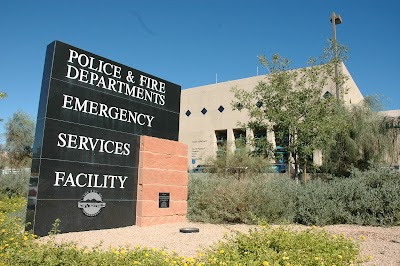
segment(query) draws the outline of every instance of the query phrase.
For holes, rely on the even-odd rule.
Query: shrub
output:
[[[294,221],[303,224],[310,225],[314,224],[319,225],[346,223],[349,224],[372,225],[396,225],[400,223],[400,174],[387,169],[377,168],[373,168],[366,171],[353,170],[349,178],[336,178],[328,182],[317,181],[313,181],[304,186],[299,192],[297,198],[297,214]]]
[[[356,200],[349,202],[349,210],[352,215],[351,223],[366,225],[400,225],[400,172],[391,171],[390,169],[375,167],[363,172],[356,169],[352,170],[351,177],[358,181],[359,185],[362,189],[359,190]]]
[[[190,175],[188,207],[188,216],[190,220],[194,221],[214,223],[246,223],[251,224],[255,223],[257,219],[262,219],[268,222],[281,222],[283,221],[292,222],[294,214],[294,201],[296,185],[292,180],[285,176],[271,178],[264,176],[257,176],[253,178],[243,178],[238,180],[235,176],[228,176],[225,178],[220,178],[215,175],[197,175]]]
[[[328,181],[313,180],[303,185],[299,185],[293,180],[284,175],[279,175],[268,178],[263,176],[249,177],[237,180],[234,176],[223,178],[213,175],[191,175],[189,185],[188,218],[193,221],[216,223],[254,223],[258,219],[262,219],[270,223],[294,222],[307,225],[347,224],[372,225],[400,225],[400,173],[380,168],[373,168],[366,171],[353,170],[349,178],[334,178]]]
[[[325,231],[316,229],[317,228],[297,231],[287,227],[280,227],[274,228],[267,226],[263,226],[263,228],[254,230],[247,234],[239,232],[232,236],[228,237],[208,250],[205,255],[199,258],[199,262],[205,265],[310,265],[351,265],[354,263],[359,251],[358,245],[343,236],[332,236]]]
[[[162,250],[138,247],[132,248],[124,247],[112,248],[105,250],[100,250],[101,244],[91,249],[85,248],[77,248],[76,244],[72,242],[57,244],[52,237],[48,242],[42,242],[34,241],[37,237],[22,230],[24,226],[22,220],[18,217],[18,213],[22,210],[26,208],[26,199],[23,197],[16,197],[10,198],[4,197],[0,202],[0,265],[86,265],[110,265],[114,266],[123,265],[166,265],[184,265],[185,258],[181,257],[174,253],[170,254]],[[52,232],[57,232],[56,227]]]
[[[199,265],[283,265],[290,263],[297,265],[321,265],[322,261],[326,265],[348,265],[355,259],[358,253],[358,245],[341,236],[335,237],[328,234],[324,231],[313,229],[297,232],[285,227],[272,228],[268,226],[251,231],[248,235],[239,232],[198,255],[196,258],[186,258],[175,253],[168,253],[164,251],[151,248],[121,246],[116,248],[102,249],[100,244],[92,248],[78,248],[74,242],[56,243],[53,236],[49,241],[35,241],[36,237],[27,233],[23,233],[23,225],[16,217],[15,213],[24,208],[26,203],[24,197],[15,197],[13,198],[5,198],[0,203],[0,265],[108,265],[112,266],[133,265],[159,266],[180,265],[190,266]],[[54,225],[53,233],[57,233],[57,224]]]
[[[210,157],[206,159],[207,165],[213,166],[211,171],[217,173],[221,177],[228,177],[233,176],[237,178],[244,178],[254,176],[256,176],[272,166],[272,164],[263,155],[255,154],[254,151],[249,148],[245,140],[237,140],[235,144],[229,143],[221,147],[220,148],[218,157]]]
[[[258,178],[252,181],[249,187],[249,192],[253,197],[249,203],[251,212],[257,218],[269,223],[289,223],[293,221],[296,210],[295,199],[297,190],[299,189],[298,185],[291,179],[287,176],[278,174],[267,178]]]
[[[107,250],[100,250],[99,247],[91,248],[79,248],[73,243],[67,243],[57,244],[50,242],[39,244],[30,241],[30,245],[18,251],[15,250],[12,254],[9,250],[4,257],[3,262],[12,265],[73,265],[102,265],[106,266],[141,265],[157,266],[180,265],[184,265],[185,258],[181,257],[174,253],[170,254],[162,250],[138,247],[132,249],[128,247],[111,248]]]
[[[24,223],[24,219],[20,218],[20,213],[24,211],[26,207],[26,197],[17,197],[9,198],[3,196],[0,202],[0,265],[15,265],[11,260],[11,258],[15,258],[16,254],[28,246],[30,242],[29,241],[34,238],[33,235],[28,234],[23,232]]]
[[[334,180],[330,182],[324,182],[320,180],[315,180],[308,183],[301,188],[298,192],[296,202],[296,216],[294,221],[301,224],[310,225],[316,225],[339,224],[346,223],[351,215],[346,211],[346,203],[354,197],[351,197],[352,192],[357,193],[356,180],[350,180],[346,184],[342,181]],[[342,185],[349,185],[344,188]]]
[[[209,175],[205,174],[199,175],[190,175],[188,205],[188,215],[192,221],[215,223],[252,223],[250,211],[252,196],[248,191],[249,179],[243,179],[239,180],[234,177],[220,178],[214,175]]]
[[[3,196],[9,197],[18,196],[26,196],[28,192],[29,180],[29,174],[30,173],[21,171],[21,172],[12,173],[8,174],[0,175],[0,197]]]

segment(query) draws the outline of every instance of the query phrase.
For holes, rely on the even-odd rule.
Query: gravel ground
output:
[[[366,226],[344,225],[325,226],[328,231],[334,234],[341,233],[356,240],[360,240],[364,235],[365,239],[361,243],[361,256],[372,256],[372,260],[363,264],[364,265],[392,266],[396,265],[400,265],[400,226],[392,227],[378,227]]]
[[[164,249],[168,251],[176,251],[179,255],[195,257],[198,251],[211,245],[222,239],[225,233],[230,233],[235,229],[246,233],[252,226],[239,224],[237,225],[220,225],[196,223],[188,223],[167,224],[147,227],[142,227],[132,226],[121,228],[60,234],[56,236],[56,241],[72,241],[77,243],[81,246],[91,247],[96,245],[103,241],[103,248],[123,246],[128,245],[132,247],[138,245],[153,248]],[[323,227],[333,234],[337,234],[342,233],[348,237],[352,237],[354,240],[361,241],[361,256],[372,256],[372,260],[362,265],[380,265],[385,266],[400,265],[400,226],[394,227],[378,227],[347,225],[335,225]],[[194,227],[200,229],[199,233],[180,233],[179,228]],[[293,226],[299,228],[307,228],[304,226]]]

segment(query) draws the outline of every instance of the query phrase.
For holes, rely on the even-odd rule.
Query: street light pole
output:
[[[335,64],[335,73],[336,93],[336,97],[338,101],[340,98],[340,90],[338,80],[338,68],[337,51],[336,32],[336,25],[343,23],[342,22],[342,20],[339,14],[335,14],[333,11],[330,20],[332,24],[333,40],[333,45]]]

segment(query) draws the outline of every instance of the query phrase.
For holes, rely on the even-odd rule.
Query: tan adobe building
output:
[[[179,141],[188,145],[188,165],[190,170],[200,164],[204,164],[204,160],[209,157],[217,155],[218,147],[220,142],[226,142],[231,149],[235,149],[235,139],[242,137],[251,137],[255,134],[249,130],[242,128],[237,124],[247,122],[249,118],[246,111],[233,111],[231,103],[233,102],[234,96],[231,90],[234,87],[251,90],[257,85],[259,81],[265,80],[268,76],[263,75],[235,80],[186,89],[181,92],[180,122]],[[344,64],[341,64],[340,69],[349,78],[343,87],[348,89],[343,98],[346,103],[355,104],[363,100],[363,96],[351,76]],[[328,95],[336,96],[334,81],[329,81],[327,85],[323,88],[321,97]],[[271,143],[275,144],[274,132],[261,132]],[[320,163],[321,159],[319,154],[315,154],[314,159],[315,163]]]

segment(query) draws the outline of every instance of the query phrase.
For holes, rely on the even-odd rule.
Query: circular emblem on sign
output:
[[[91,217],[96,216],[100,213],[101,209],[105,207],[106,204],[102,201],[102,195],[96,191],[94,190],[89,190],[91,191],[87,191],[83,196],[82,199],[78,204],[78,208],[82,209],[82,212],[87,216]]]

